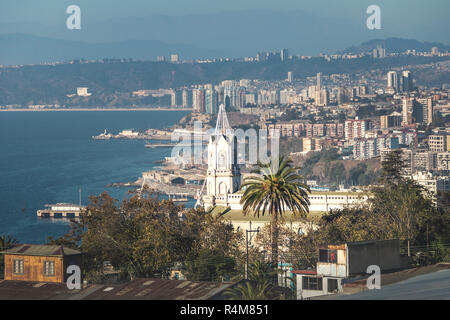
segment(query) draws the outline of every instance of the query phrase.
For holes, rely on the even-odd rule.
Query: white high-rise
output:
[[[387,75],[387,86],[388,88],[392,88],[396,91],[398,92],[399,90],[399,81],[397,72],[393,71],[389,71]]]

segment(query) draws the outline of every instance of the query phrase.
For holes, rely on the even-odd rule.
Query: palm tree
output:
[[[310,190],[308,186],[302,183],[303,177],[297,173],[299,168],[294,168],[290,159],[283,156],[278,159],[276,170],[271,160],[269,163],[263,164],[258,162],[258,169],[252,172],[259,174],[246,177],[241,189],[245,190],[241,200],[243,207],[244,216],[252,212],[256,216],[264,216],[267,211],[271,218],[272,265],[275,269],[278,264],[278,221],[286,211],[291,211],[294,216],[306,217],[310,204],[308,194]]]
[[[253,263],[253,264],[249,266],[248,279],[252,281],[256,281],[258,283],[262,283],[266,281],[270,281],[271,280],[278,274],[276,270],[274,270],[271,262],[267,262],[257,261]]]
[[[237,285],[236,287],[228,289],[225,291],[224,295],[229,297],[231,301],[232,300],[270,300],[274,298],[274,294],[271,292],[271,288],[269,283],[270,282],[266,280],[262,282],[253,283],[249,281]]]

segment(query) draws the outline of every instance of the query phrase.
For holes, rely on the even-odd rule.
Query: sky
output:
[[[0,23],[11,22],[39,22],[43,24],[52,24],[61,19],[66,19],[65,9],[70,5],[77,4],[82,10],[82,14],[93,23],[116,17],[133,16],[144,16],[150,14],[179,15],[190,14],[201,14],[213,12],[248,10],[275,10],[280,11],[303,10],[321,16],[346,18],[344,19],[356,20],[366,16],[365,11],[369,5],[375,4],[381,7],[383,18],[392,21],[394,20],[402,24],[415,23],[445,26],[450,27],[448,20],[448,15],[450,11],[450,1],[446,0],[224,0],[220,1],[215,0],[108,0],[0,0]]]

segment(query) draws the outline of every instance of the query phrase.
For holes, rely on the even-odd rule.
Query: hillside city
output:
[[[39,98],[26,94],[21,102],[13,102],[14,94],[4,94],[0,111],[167,110],[188,113],[179,122],[169,127],[136,132],[127,128],[116,135],[107,132],[91,137],[95,140],[147,140],[146,148],[168,148],[172,133],[182,132],[195,135],[194,124],[198,120],[214,132],[203,140],[207,161],[201,164],[180,163],[175,156],[162,158],[159,166],[143,173],[139,181],[111,183],[113,187],[131,188],[130,197],[119,203],[108,194],[92,195],[88,206],[74,204],[58,203],[36,212],[39,219],[70,219],[70,231],[61,238],[49,237],[46,244],[21,244],[12,237],[1,236],[0,298],[62,299],[273,300],[336,299],[369,298],[389,299],[399,292],[401,298],[426,299],[448,273],[450,254],[449,240],[450,216],[450,112],[449,51],[441,52],[437,46],[426,52],[411,49],[404,52],[388,52],[384,46],[378,45],[368,51],[356,53],[322,54],[318,57],[290,55],[287,48],[277,52],[259,52],[254,58],[181,60],[180,55],[160,56],[152,62],[123,59],[81,60],[1,67],[0,73],[17,81],[27,78],[27,72],[37,77],[67,68],[91,69],[84,79],[73,85],[72,79],[61,72],[56,75],[58,89],[35,93]],[[279,171],[272,172],[272,163],[237,164],[236,139],[230,132],[237,129],[264,129],[280,142]],[[136,73],[126,89],[117,89],[111,83],[100,85],[105,68],[135,73],[134,67],[148,63],[153,68],[161,68],[161,78],[146,83]],[[410,277],[430,276],[426,289],[409,292]],[[296,71],[302,63],[309,63],[317,72],[306,74]],[[283,69],[282,76],[267,77],[266,68]],[[369,283],[372,270],[382,270],[373,287]],[[69,266],[84,279],[69,277],[63,269]],[[188,76],[210,68],[213,75]],[[240,71],[222,71],[239,65]],[[193,199],[196,205],[178,205]],[[388,291],[379,290],[379,278]],[[246,150],[257,147],[246,141]],[[203,77],[212,81],[197,83]],[[32,272],[32,265],[43,272]]]

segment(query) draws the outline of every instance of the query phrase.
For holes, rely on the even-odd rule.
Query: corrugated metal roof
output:
[[[82,298],[85,300],[186,300],[202,300],[207,299],[231,286],[232,284],[219,283],[213,282],[202,282],[183,280],[146,279],[136,279],[125,284],[105,286]]]
[[[61,246],[49,245],[34,245],[22,244],[17,246],[0,253],[9,254],[29,255],[34,256],[61,256],[59,257],[65,256],[81,254],[81,252],[73,249]]]

